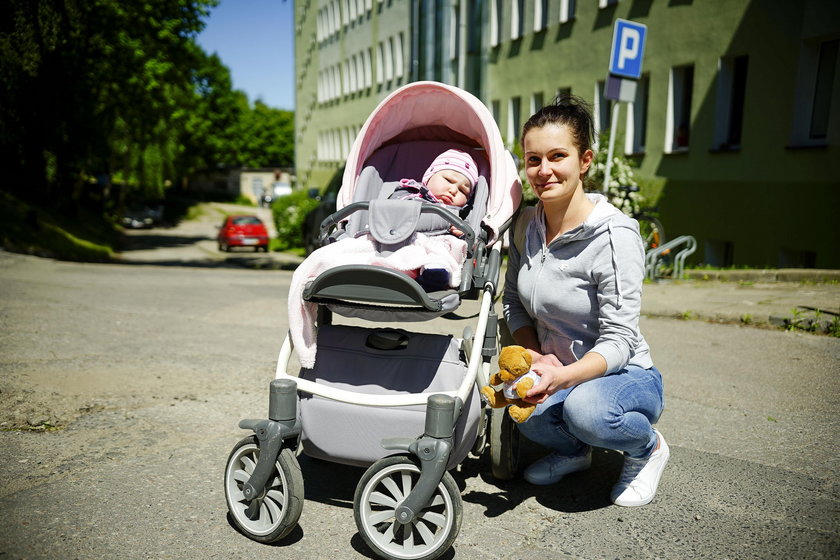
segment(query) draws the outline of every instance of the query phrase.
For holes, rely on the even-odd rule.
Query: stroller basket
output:
[[[375,329],[328,325],[319,329],[319,355],[315,369],[301,371],[300,378],[313,381],[316,385],[347,389],[371,395],[388,395],[455,392],[468,373],[461,359],[458,341],[450,336],[409,332],[399,329]],[[417,405],[398,407],[370,407],[338,402],[304,393],[300,400],[300,414],[304,452],[309,456],[351,465],[368,466],[391,452],[381,447],[381,441],[388,437],[414,438],[424,432],[425,406]],[[474,385],[455,426],[454,449],[448,463],[450,468],[463,461],[473,444],[478,427],[479,397]]]

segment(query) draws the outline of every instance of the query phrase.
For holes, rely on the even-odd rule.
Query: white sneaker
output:
[[[663,472],[670,456],[670,450],[663,436],[658,431],[654,430],[659,439],[659,447],[646,458],[638,459],[625,456],[623,468],[619,482],[612,488],[611,499],[614,504],[627,507],[643,506],[651,502],[655,495]]]
[[[546,485],[553,484],[562,479],[565,475],[588,469],[591,464],[591,447],[587,447],[586,451],[579,455],[570,456],[555,452],[548,455],[538,460],[525,469],[524,474],[524,478],[532,484],[539,485]]]

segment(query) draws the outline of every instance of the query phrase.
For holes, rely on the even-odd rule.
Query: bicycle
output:
[[[659,247],[666,242],[665,230],[661,223],[656,216],[657,210],[655,207],[651,207],[639,208],[637,202],[631,197],[631,193],[639,192],[639,187],[634,185],[621,185],[614,188],[619,192],[619,194],[610,196],[610,202],[615,206],[626,213],[639,222],[640,232],[643,240],[645,251]]]

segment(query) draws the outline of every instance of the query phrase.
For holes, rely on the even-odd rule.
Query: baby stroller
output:
[[[461,217],[428,202],[393,201],[421,207],[420,216],[444,220],[463,231],[468,249],[457,288],[428,292],[404,272],[368,264],[344,264],[327,269],[304,283],[302,300],[317,305],[317,357],[312,368],[301,368],[297,376],[287,373],[294,345],[287,334],[279,355],[275,380],[271,381],[268,420],[242,420],[239,426],[255,433],[233,447],[225,472],[225,492],[231,520],[243,534],[259,542],[273,542],[286,536],[297,524],[304,502],[303,479],[296,454],[368,468],[357,485],[354,498],[354,516],[360,535],[373,552],[383,558],[436,558],[448,550],[459,533],[462,510],[460,492],[448,470],[462,462],[470,451],[481,453],[489,436],[493,472],[497,477],[510,478],[515,468],[514,429],[503,408],[492,415],[482,402],[478,389],[487,384],[491,359],[497,354],[496,317],[493,305],[500,269],[500,238],[509,226],[521,199],[521,187],[515,165],[486,106],[468,92],[436,82],[414,82],[393,92],[374,109],[356,138],[346,164],[336,210],[321,226],[323,243],[368,234],[383,217],[380,201],[388,197],[388,185],[407,177],[419,178],[435,156],[453,146],[470,152],[480,169],[470,209]],[[427,321],[452,312],[466,299],[479,300],[478,320],[460,335],[419,333],[380,325],[385,322]],[[372,327],[333,324],[334,314],[372,322]]]

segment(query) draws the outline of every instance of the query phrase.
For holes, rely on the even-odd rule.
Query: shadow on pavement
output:
[[[150,232],[148,233],[135,233],[131,235],[125,235],[122,240],[122,244],[121,249],[123,253],[127,252],[151,250],[158,249],[184,247],[194,245],[201,241],[211,240],[214,238],[204,235],[187,236],[185,235],[165,235]]]

